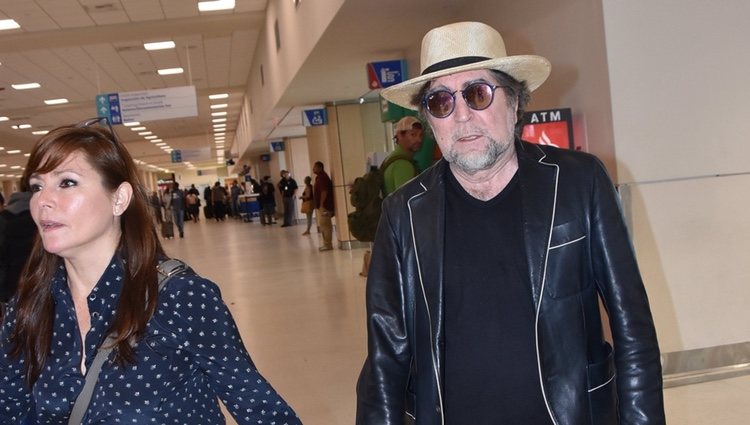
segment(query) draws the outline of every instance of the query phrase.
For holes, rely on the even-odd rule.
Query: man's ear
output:
[[[129,182],[124,182],[114,191],[113,214],[116,216],[121,216],[127,209],[132,199],[133,193],[133,189]]]

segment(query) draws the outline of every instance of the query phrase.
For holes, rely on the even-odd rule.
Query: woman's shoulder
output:
[[[212,298],[221,299],[221,293],[217,284],[210,280],[199,275],[191,269],[188,269],[178,273],[168,279],[165,283],[160,292],[160,298],[165,297],[169,298],[192,297],[198,296],[205,299]]]

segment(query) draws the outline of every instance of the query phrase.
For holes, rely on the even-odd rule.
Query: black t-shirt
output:
[[[528,275],[521,212],[521,197],[517,174],[500,194],[487,202],[471,197],[448,170],[446,190],[445,281],[445,418],[448,425],[476,424],[547,425],[551,424],[542,394],[537,364],[534,333],[535,313]]]

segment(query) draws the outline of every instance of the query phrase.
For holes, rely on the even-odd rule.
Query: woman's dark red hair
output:
[[[137,169],[132,158],[125,148],[108,129],[94,127],[67,126],[54,129],[40,139],[32,150],[23,177],[23,183],[27,185],[32,174],[45,174],[60,166],[72,153],[82,153],[87,161],[100,174],[104,188],[113,192],[125,181],[133,187],[133,195],[130,203],[120,220],[121,236],[117,252],[123,261],[124,273],[123,288],[110,332],[117,335],[116,344],[117,361],[121,364],[131,363],[135,361],[132,343],[142,335],[156,308],[158,287],[156,265],[164,254],[151,218],[147,192],[140,182]],[[11,336],[12,348],[10,354],[15,357],[21,356],[24,360],[26,380],[29,387],[35,382],[44,366],[50,352],[54,321],[54,310],[51,287],[53,278],[62,260],[59,256],[46,252],[38,237],[19,282],[16,323]]]

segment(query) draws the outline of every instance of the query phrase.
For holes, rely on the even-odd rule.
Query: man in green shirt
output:
[[[394,131],[394,139],[396,146],[393,152],[384,160],[384,164],[388,164],[383,171],[385,192],[385,196],[389,194],[405,183],[419,174],[419,172],[413,160],[414,155],[422,147],[423,125],[416,117],[410,116],[406,116],[396,123]]]

